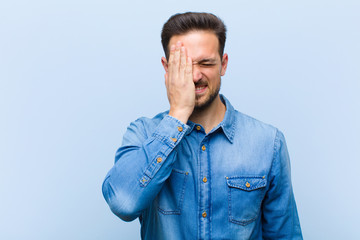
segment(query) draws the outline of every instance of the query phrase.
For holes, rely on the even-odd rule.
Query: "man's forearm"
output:
[[[159,124],[151,136],[139,135],[144,125],[140,122],[136,122],[131,125],[125,135],[123,145],[117,152],[115,164],[106,177],[103,184],[103,194],[112,211],[123,220],[127,221],[131,221],[138,217],[144,209],[146,209],[159,192],[163,184],[171,173],[173,164],[176,158],[176,152],[174,149],[184,136],[188,126],[176,119],[170,116],[166,116]]]

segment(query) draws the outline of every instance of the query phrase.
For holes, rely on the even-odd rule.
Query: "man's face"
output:
[[[195,86],[195,94],[196,98],[195,103],[195,109],[204,109],[210,105],[218,95],[221,83],[221,77],[225,74],[228,58],[227,54],[224,54],[222,61],[219,52],[219,43],[215,34],[209,31],[192,31],[183,35],[175,35],[170,39],[169,46],[176,44],[179,40],[185,46],[187,54],[192,59],[193,65],[193,79]],[[166,72],[167,70],[167,62],[163,58],[163,62]]]

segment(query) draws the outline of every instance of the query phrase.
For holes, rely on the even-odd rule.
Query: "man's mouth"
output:
[[[199,86],[195,86],[195,93],[198,94],[202,93],[206,90],[207,86],[208,85],[203,85]]]

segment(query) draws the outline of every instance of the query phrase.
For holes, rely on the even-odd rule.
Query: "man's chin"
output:
[[[201,97],[198,99],[196,99],[194,110],[197,111],[202,111],[208,108],[214,101],[218,95],[219,94],[215,94],[213,95],[204,97],[204,100],[203,97]]]

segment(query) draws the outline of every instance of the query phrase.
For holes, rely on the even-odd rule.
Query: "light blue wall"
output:
[[[89,240],[108,239],[139,239],[138,222],[126,223],[118,219],[110,212],[101,194],[101,186],[104,176],[112,166],[115,152],[129,123],[141,116],[152,116],[168,107],[160,58],[163,54],[160,43],[161,26],[171,14],[186,11],[210,11],[220,16],[228,26],[228,38],[226,51],[229,55],[228,71],[223,80],[222,91],[238,110],[276,126],[284,132],[291,157],[293,184],[303,231],[305,239],[357,239],[360,195],[357,182],[360,168],[360,27],[360,2],[356,0],[248,1],[133,1],[87,0],[27,1],[16,0],[0,2],[0,235],[0,239],[31,239],[42,240],[85,239]]]

